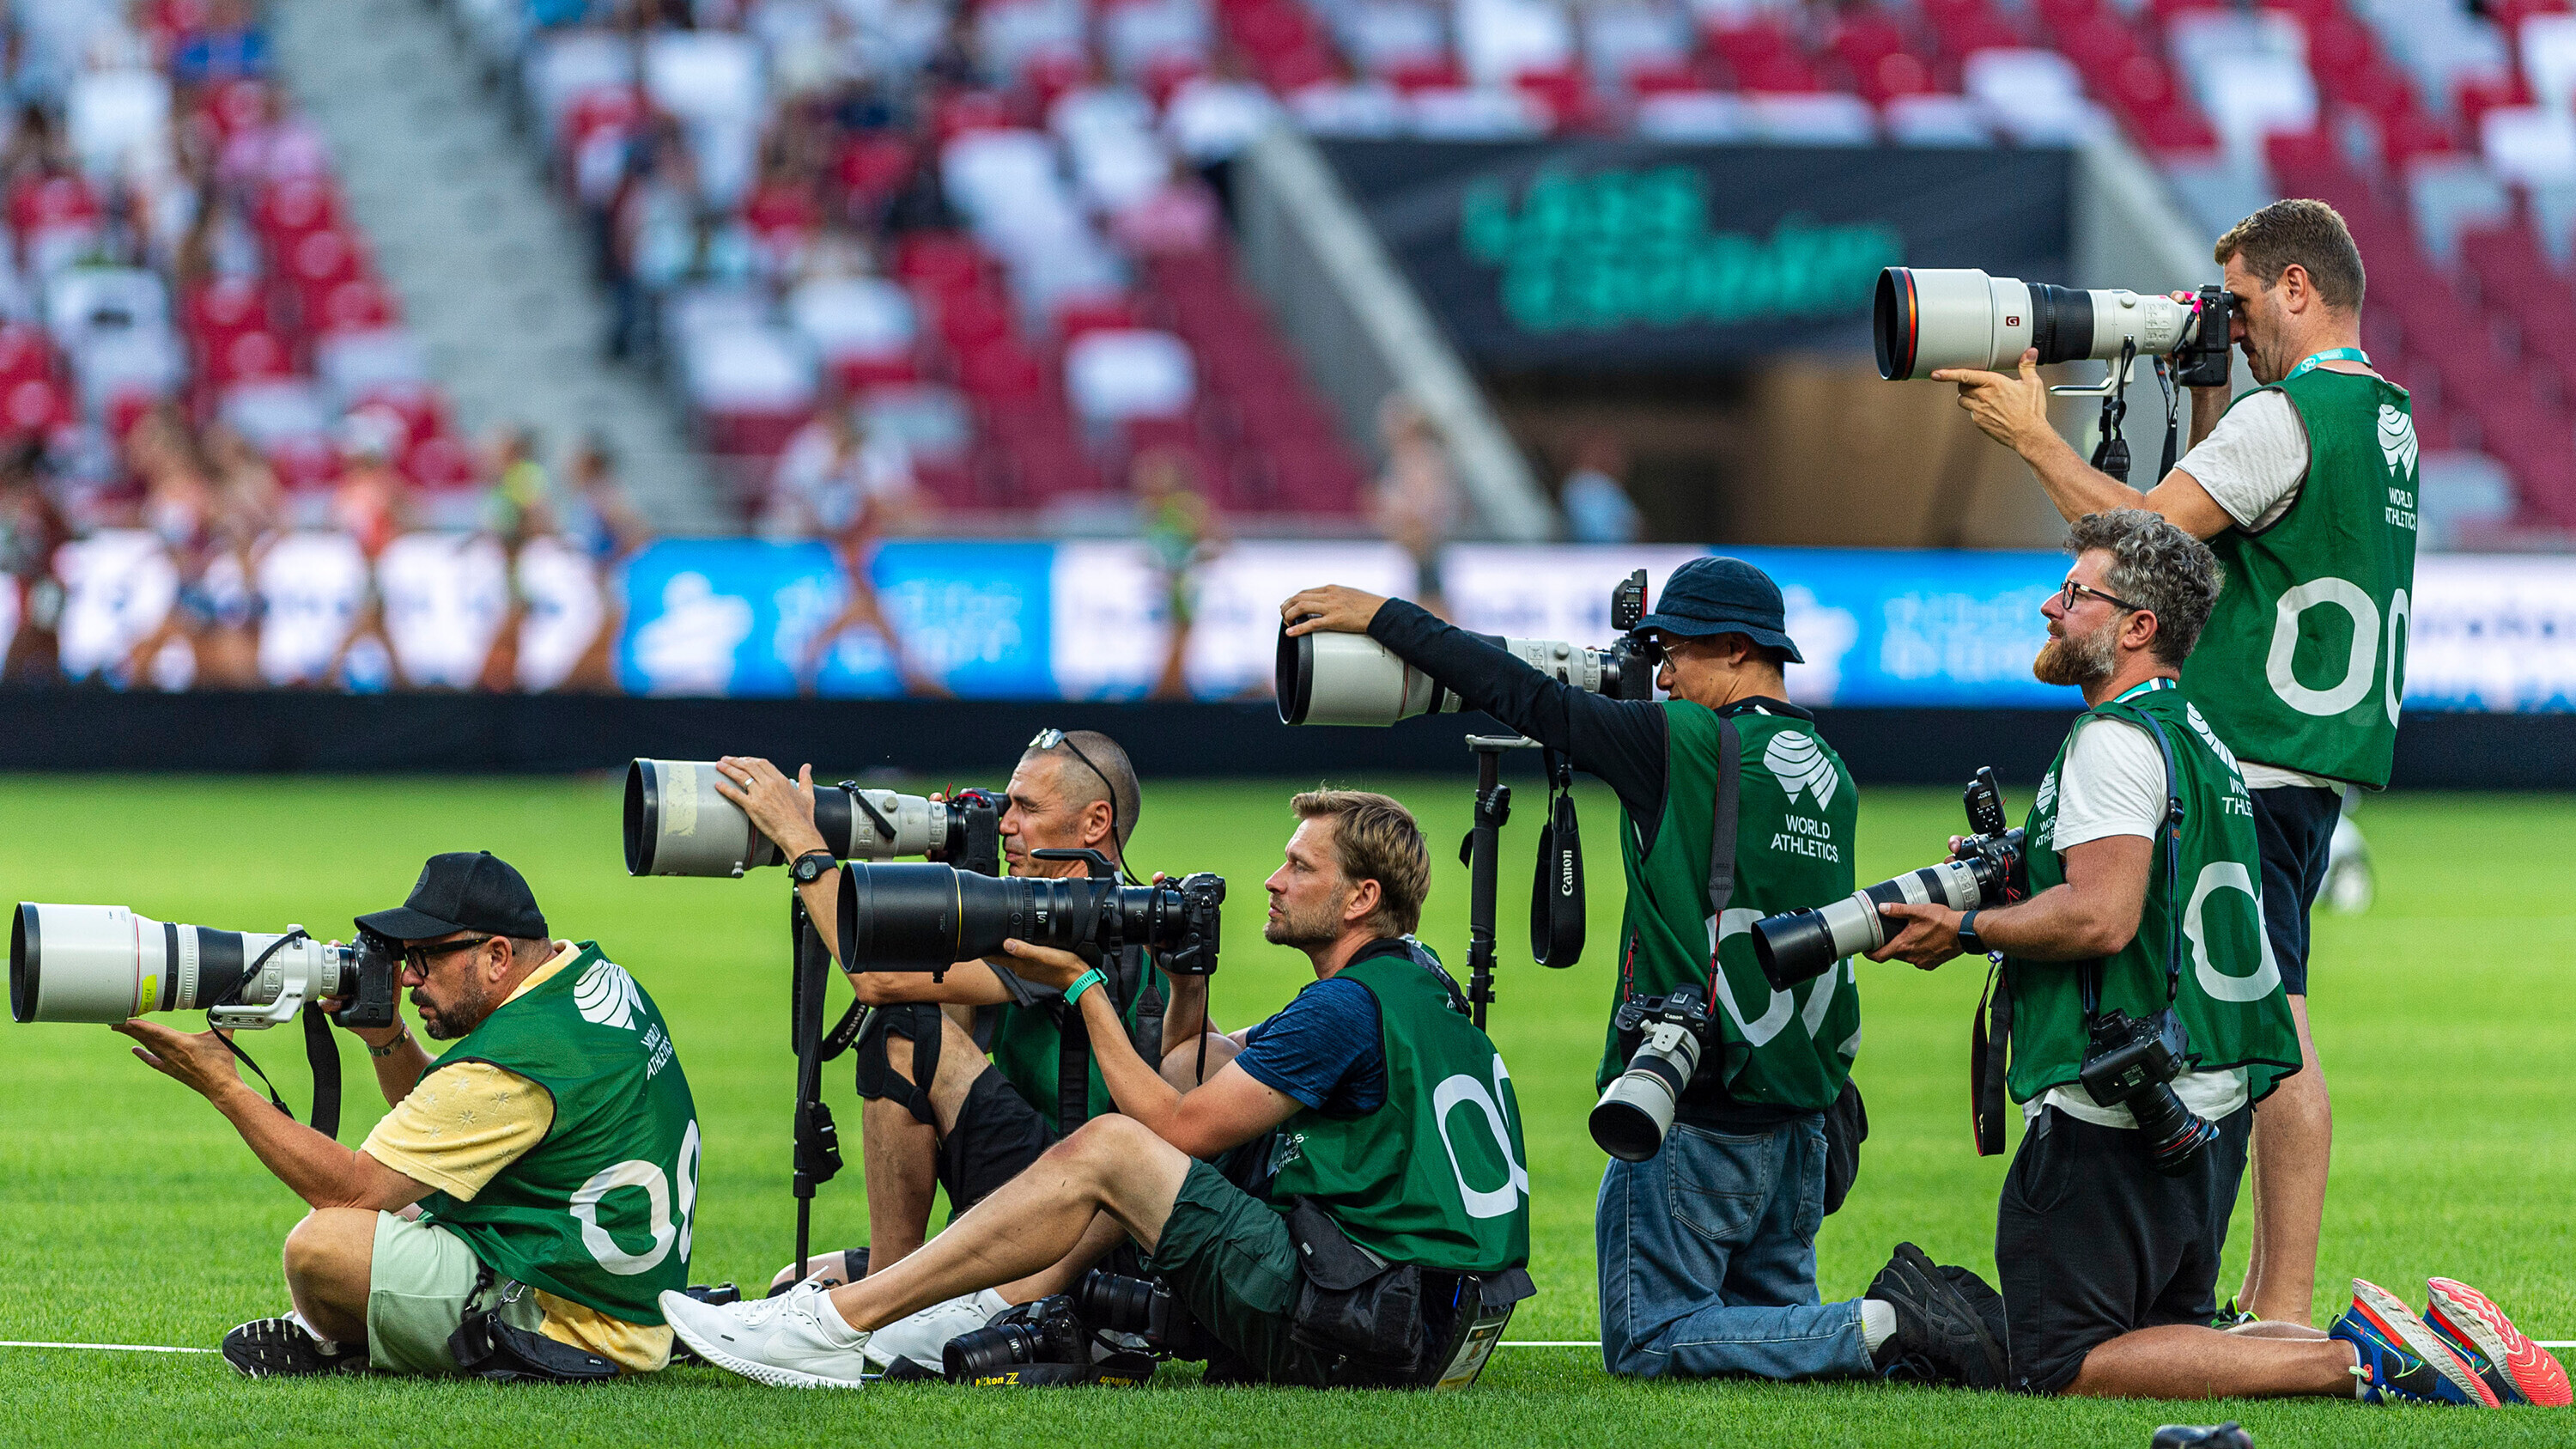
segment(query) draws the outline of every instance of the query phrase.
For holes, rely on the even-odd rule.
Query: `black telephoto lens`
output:
[[[1093,1269],[1080,1284],[1078,1300],[1080,1315],[1088,1323],[1119,1332],[1142,1335],[1150,1330],[1155,1284],[1150,1280]]]
[[[2140,1091],[2126,1103],[2137,1120],[2142,1139],[2148,1146],[2152,1166],[2161,1174],[2178,1177],[2191,1173],[2199,1153],[2217,1138],[2218,1128],[2192,1112],[2167,1083],[2156,1083]]]

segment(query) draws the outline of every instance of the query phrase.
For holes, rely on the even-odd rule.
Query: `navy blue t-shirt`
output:
[[[1310,1108],[1337,1117],[1354,1117],[1379,1109],[1386,1101],[1386,1071],[1379,1008],[1375,997],[1364,985],[1335,976],[1305,989],[1276,1015],[1246,1032],[1246,1048],[1233,1060],[1253,1078]],[[1408,954],[1402,941],[1386,941],[1364,948],[1354,961],[1384,954]]]

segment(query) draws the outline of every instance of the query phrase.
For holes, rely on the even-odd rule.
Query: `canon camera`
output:
[[[328,997],[345,1001],[332,1018],[344,1027],[377,1028],[394,1024],[401,963],[398,943],[364,930],[354,946],[315,941],[299,926],[282,933],[235,932],[148,919],[123,906],[21,903],[15,908],[9,946],[10,1008],[15,1022],[116,1023],[156,1012],[205,1009],[215,1029],[261,1029],[293,1021],[304,1006]]]
[[[1925,379],[1937,368],[2013,371],[2026,349],[2036,348],[2040,364],[2090,359],[2116,363],[2126,354],[2167,357],[2181,386],[2222,386],[2229,380],[2232,294],[2217,285],[2168,294],[2141,294],[2122,289],[2078,289],[1989,276],[1981,270],[1893,268],[1884,269],[1874,290],[1873,333],[1879,372],[1887,380]]]
[[[1459,696],[1366,635],[1324,631],[1291,637],[1284,624],[1278,639],[1275,681],[1280,718],[1289,725],[1386,725],[1424,714],[1460,712],[1465,706]],[[1652,641],[1632,633],[1645,612],[1646,572],[1639,569],[1613,589],[1611,623],[1623,637],[1608,647],[1588,647],[1561,641],[1475,635],[1559,681],[1609,698],[1650,700],[1662,655]]]
[[[1962,911],[1990,908],[2025,895],[2023,830],[2006,827],[2003,797],[1991,767],[1980,768],[1962,796],[1971,834],[1959,840],[1950,860],[1878,883],[1825,906],[1763,918],[1752,926],[1753,948],[1763,974],[1774,990],[1785,990],[1823,974],[1844,958],[1878,949],[1889,937],[1879,906],[1902,902],[1937,904]]]
[[[626,866],[632,876],[741,877],[748,869],[784,864],[781,849],[756,829],[744,811],[715,788],[720,777],[713,762],[636,759],[632,761],[625,784],[623,836]],[[1000,875],[999,819],[1004,802],[994,791],[964,790],[943,801],[845,782],[814,788],[814,822],[832,854],[845,861],[923,856],[986,876]]]
[[[1678,991],[1668,995],[1624,1002],[1614,1014],[1614,1027],[1623,1039],[1634,1032],[1641,1038],[1625,1070],[1606,1089],[1589,1118],[1589,1128],[1597,1144],[1614,1157],[1631,1162],[1648,1160],[1659,1151],[1672,1122],[1677,1102],[1695,1072],[1711,1017],[1698,994]]]

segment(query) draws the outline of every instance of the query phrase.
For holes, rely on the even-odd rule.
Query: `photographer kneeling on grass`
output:
[[[789,1387],[860,1387],[871,1333],[931,1305],[991,1287],[1017,1303],[1071,1288],[1090,1264],[1124,1238],[1233,1358],[1211,1362],[1209,1379],[1326,1386],[1408,1382],[1453,1326],[1470,1275],[1525,1296],[1529,1197],[1518,1115],[1503,1062],[1446,977],[1410,940],[1429,881],[1428,854],[1411,813],[1385,795],[1321,790],[1295,797],[1300,822],[1270,880],[1265,940],[1305,951],[1317,977],[1278,1014],[1232,1038],[1241,1049],[1203,1084],[1184,1093],[1162,1078],[1127,1042],[1094,972],[1068,952],[1009,942],[1023,975],[1063,986],[1092,1029],[1100,1068],[1121,1114],[1094,1117],[900,1263],[837,1289],[809,1281],[779,1298],[712,1307],[670,1292],[662,1302],[681,1338],[710,1362],[764,1382]],[[1352,1244],[1421,1279],[1410,1368],[1364,1367],[1345,1346],[1370,1325],[1332,1316],[1304,1266]],[[1207,1160],[1265,1142],[1267,1162],[1239,1165],[1235,1181]]]
[[[1410,603],[1335,585],[1301,591],[1281,605],[1287,633],[1363,633],[1450,691],[1603,779],[1620,797],[1627,899],[1619,944],[1618,1005],[1688,997],[1705,1019],[1706,1050],[1678,1094],[1661,1147],[1639,1161],[1611,1160],[1601,1182],[1596,1227],[1603,1360],[1610,1372],[1651,1377],[1749,1375],[1782,1380],[1879,1374],[1993,1387],[2004,1373],[1991,1291],[1964,1269],[1939,1267],[1908,1243],[1860,1299],[1821,1303],[1814,1242],[1837,1185],[1847,1190],[1865,1124],[1847,1080],[1862,1025],[1853,971],[1842,961],[1799,994],[1771,989],[1755,960],[1748,929],[1757,918],[1843,899],[1853,891],[1858,789],[1805,710],[1787,701],[1783,665],[1803,661],[1785,629],[1784,597],[1768,575],[1739,559],[1697,558],[1676,569],[1637,629],[1659,648],[1661,701],[1610,699],[1557,679]],[[1607,1087],[1628,1068],[1640,1035],[1613,1022],[1596,1084]],[[1850,1171],[1828,1169],[1839,1152]]]
[[[2008,1086],[2029,1124],[2003,1189],[1996,1240],[2014,1387],[2030,1393],[2163,1398],[2356,1394],[2367,1402],[2566,1402],[2565,1376],[2483,1296],[2450,1279],[2433,1279],[2425,1317],[2366,1280],[2329,1335],[2302,1324],[2256,1321],[2226,1332],[2210,1327],[2227,1224],[2239,1190],[2254,1105],[2301,1064],[2297,1037],[2265,926],[2255,809],[2240,764],[2211,727],[2180,675],[2220,592],[2219,566],[2209,547],[2155,513],[2129,508],[2077,518],[2065,584],[2043,607],[2050,635],[2033,668],[2042,681],[2079,687],[2087,705],[2039,790],[2025,828],[2030,897],[2012,905],[1966,912],[1907,902],[1881,907],[1903,930],[1872,956],[1932,968],[1965,952],[1998,952],[2004,980],[1993,1051],[2010,1047]],[[2000,1095],[1980,1101],[1981,1114],[2000,1114]]]
[[[956,962],[939,979],[920,971],[873,971],[843,962],[858,999],[875,1010],[856,1042],[871,1244],[821,1259],[813,1272],[831,1286],[884,1270],[921,1247],[937,1189],[946,1189],[954,1219],[1031,1164],[1044,1149],[1093,1116],[1114,1110],[1087,1027],[1056,989],[997,960]],[[1036,858],[1040,850],[1094,850],[1123,870],[1125,847],[1142,811],[1140,784],[1125,750],[1103,733],[1049,729],[1032,740],[1011,774],[998,827],[1011,876],[1081,877],[1084,861]],[[815,824],[810,765],[792,780],[764,759],[729,756],[718,763],[718,787],[794,865],[799,892],[823,942],[837,957],[840,872]],[[1184,1090],[1199,1060],[1193,1039],[1207,1030],[1207,983],[1203,976],[1165,977],[1146,947],[1136,946],[1108,965],[1104,982],[1122,1037]],[[898,1352],[933,1363],[945,1338],[978,1326],[1004,1303],[985,1294],[930,1314],[879,1341],[880,1362]],[[771,1288],[780,1292],[795,1270],[790,1264]]]
[[[457,1044],[433,1061],[403,1025],[359,1032],[391,1109],[355,1152],[279,1112],[238,1077],[235,1055],[217,1033],[184,1034],[142,1019],[119,1024],[145,1062],[206,1096],[233,1123],[264,1164],[314,1209],[286,1237],[283,1267],[294,1312],[237,1326],[222,1343],[224,1358],[247,1377],[352,1371],[594,1379],[663,1368],[672,1343],[655,1295],[686,1283],[700,1144],[693,1101],[661,1015],[638,983],[590,942],[554,941],[523,877],[489,852],[432,856],[403,906],[357,918],[356,926],[398,943],[409,997],[430,1037]]]

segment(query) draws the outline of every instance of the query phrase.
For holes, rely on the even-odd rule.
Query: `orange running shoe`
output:
[[[2556,1358],[2517,1329],[2498,1306],[2477,1290],[2456,1280],[2438,1277],[2428,1280],[2429,1304],[2423,1319],[2479,1371],[2479,1376],[2504,1404],[2523,1403],[2547,1407],[2567,1407],[2573,1398],[2568,1375]]]

